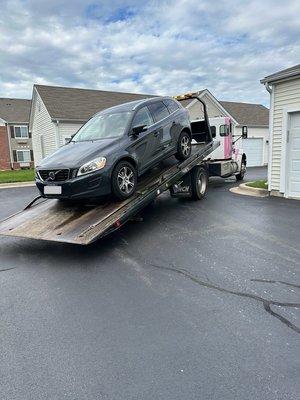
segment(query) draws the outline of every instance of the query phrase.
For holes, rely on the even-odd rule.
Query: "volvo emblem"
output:
[[[49,171],[48,179],[54,181],[55,179],[55,174],[52,170],[50,173]]]

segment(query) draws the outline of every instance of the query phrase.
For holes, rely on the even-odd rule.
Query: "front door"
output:
[[[288,197],[293,197],[300,198],[300,112],[290,113],[289,124],[289,129],[287,135],[287,193]]]

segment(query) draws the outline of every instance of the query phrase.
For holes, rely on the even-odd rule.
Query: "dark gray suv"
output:
[[[180,160],[186,160],[191,154],[191,129],[188,111],[175,100],[169,97],[158,97],[126,103],[101,111],[94,116],[77,132],[69,143],[44,159],[36,169],[36,184],[43,197],[65,199],[88,199],[95,198],[112,193],[119,199],[125,199],[132,195],[136,189],[138,177],[164,159],[174,154]]]

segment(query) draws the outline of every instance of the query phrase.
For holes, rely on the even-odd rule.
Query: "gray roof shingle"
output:
[[[264,106],[260,104],[245,103],[224,101],[220,101],[220,103],[224,108],[240,125],[259,126],[269,126],[269,110]]]
[[[29,123],[29,119],[31,104],[31,100],[23,99],[4,98],[0,98],[0,118],[9,123]]]
[[[86,121],[97,112],[107,108],[127,102],[153,97],[149,95],[107,91],[75,88],[59,87],[54,86],[34,85],[42,99],[52,119],[63,120],[71,120]]]

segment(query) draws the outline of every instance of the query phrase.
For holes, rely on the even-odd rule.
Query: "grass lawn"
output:
[[[1,171],[0,172],[0,185],[1,183],[5,183],[22,182],[33,181],[35,176],[34,171],[33,169],[23,169],[25,170]]]
[[[268,185],[267,180],[257,180],[257,181],[246,183],[246,186],[257,188],[266,189],[268,188]]]

